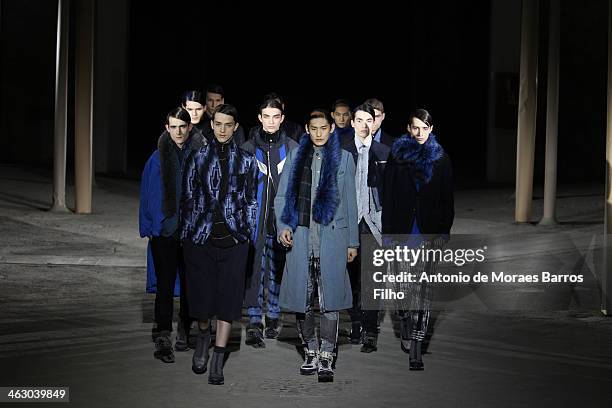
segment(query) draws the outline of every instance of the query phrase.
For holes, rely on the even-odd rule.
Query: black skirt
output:
[[[202,245],[197,245],[188,240],[184,240],[183,245],[189,309],[191,317],[198,320],[206,320],[216,316],[217,319],[230,322],[234,320],[240,320],[244,294],[244,285],[249,243],[238,243],[234,246],[227,248],[216,247],[207,242]]]

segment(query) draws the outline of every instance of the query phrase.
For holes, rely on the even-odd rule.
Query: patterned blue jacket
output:
[[[181,218],[182,222],[181,239],[189,239],[195,244],[204,244],[210,236],[214,218],[215,209],[219,206],[230,232],[240,243],[253,238],[253,234],[256,229],[257,209],[257,179],[258,167],[254,156],[248,152],[238,148],[234,140],[230,141],[228,164],[229,170],[228,189],[224,200],[220,201],[218,196],[220,188],[221,174],[221,168],[217,151],[219,144],[214,138],[210,143],[191,155],[185,165],[183,181],[183,193],[181,201]]]

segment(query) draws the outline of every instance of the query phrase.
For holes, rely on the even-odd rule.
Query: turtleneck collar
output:
[[[280,129],[275,132],[271,134],[266,132],[262,126],[259,132],[260,140],[260,141],[267,144],[275,144],[279,141],[281,132]]]
[[[235,144],[234,141],[234,136],[224,143],[219,142],[217,138],[213,136],[212,144],[214,147],[219,153],[221,155],[227,154],[232,148],[232,145]]]

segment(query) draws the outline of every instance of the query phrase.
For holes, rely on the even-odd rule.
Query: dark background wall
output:
[[[560,94],[559,154],[560,174],[564,180],[605,180],[605,149],[607,94],[607,58],[608,2],[602,0],[583,2],[562,0],[561,17]]]
[[[208,81],[221,83],[227,90],[227,102],[237,105],[244,125],[255,125],[259,99],[268,91],[277,91],[287,98],[288,117],[299,123],[310,108],[317,106],[329,107],[336,98],[344,97],[356,104],[374,95],[385,102],[387,117],[384,128],[395,135],[404,134],[409,111],[420,105],[432,111],[440,139],[451,153],[463,149],[461,140],[471,133],[474,157],[452,156],[457,163],[473,174],[482,174],[485,132],[483,117],[470,119],[471,124],[467,133],[459,125],[470,111],[484,112],[486,108],[488,25],[488,1],[473,2],[473,7],[439,2],[409,2],[400,6],[343,8],[334,10],[317,6],[305,7],[302,12],[286,15],[286,8],[265,8],[253,3],[248,9],[241,7],[241,14],[252,18],[236,20],[237,3],[229,2],[214,6],[186,1],[173,2],[174,7],[143,8],[140,2],[134,1],[131,9],[132,23],[130,79],[131,113],[148,121],[130,123],[132,132],[141,132],[130,137],[128,152],[140,162],[144,161],[159,132],[162,113],[172,108],[183,90],[202,86]]]
[[[180,94],[187,89],[203,87],[207,82],[220,82],[226,89],[228,102],[237,105],[246,128],[256,123],[256,107],[262,95],[273,90],[287,97],[288,117],[300,123],[310,107],[330,105],[337,97],[349,98],[355,105],[371,95],[382,99],[388,111],[384,129],[398,135],[404,132],[409,111],[423,106],[432,112],[438,137],[453,159],[459,183],[485,181],[490,39],[490,1],[446,2],[405,2],[401,5],[375,3],[369,6],[332,6],[305,2],[299,11],[285,4],[178,1],[159,3],[131,0],[126,12],[127,22],[125,44],[127,55],[123,81],[108,81],[107,88],[122,87],[114,93],[106,92],[106,104],[112,104],[114,95],[122,95],[126,119],[119,117],[114,137],[126,142],[125,174],[137,177],[161,130],[165,113],[177,104]],[[52,159],[56,2],[41,0],[2,0],[0,4],[0,109],[0,162],[50,166]],[[604,172],[607,48],[607,0],[583,2],[562,0],[559,172],[560,183],[587,180],[603,181]],[[545,77],[540,78],[538,145],[536,160],[536,183],[542,183],[544,149]],[[541,51],[540,72],[545,73],[545,46]],[[104,128],[113,132],[113,114]],[[112,47],[106,45],[104,51],[112,58]],[[546,45],[544,24],[541,45]],[[548,2],[541,1],[544,14]],[[104,24],[117,24],[108,18]]]
[[[53,137],[56,35],[57,5],[52,1],[30,0],[11,1],[3,0],[0,5],[0,159],[2,163],[13,162],[32,164],[51,164],[53,157]]]

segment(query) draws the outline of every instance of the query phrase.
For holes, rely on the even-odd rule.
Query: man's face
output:
[[[284,119],[284,115],[282,113],[280,109],[276,108],[267,107],[262,110],[258,117],[259,120],[262,124],[264,131],[270,134],[274,133],[278,131]]]
[[[309,124],[306,125],[306,131],[310,136],[312,143],[316,146],[322,146],[326,144],[329,139],[330,135],[334,130],[334,126],[332,123],[331,126],[325,118],[315,118],[310,120]]]
[[[362,139],[367,138],[371,134],[371,130],[374,123],[374,119],[370,113],[363,111],[359,110],[355,112],[355,118],[350,122],[355,130],[355,134]]]
[[[193,101],[186,101],[185,105],[185,109],[187,110],[191,117],[191,123],[194,124],[198,124],[202,118],[202,117],[204,113],[204,107],[201,103]]]
[[[332,116],[334,120],[336,126],[340,128],[344,128],[348,126],[351,118],[350,110],[348,106],[337,106],[333,112],[332,111]]]
[[[206,110],[211,117],[214,113],[219,105],[224,104],[224,97],[220,94],[208,92],[206,94]]]
[[[371,131],[373,135],[379,130],[385,118],[385,113],[377,109],[374,109],[375,113],[374,122],[372,127],[372,131]]]
[[[175,144],[181,149],[187,140],[190,132],[192,128],[191,124],[177,118],[170,117],[166,125],[166,129],[170,135]]]
[[[214,119],[210,122],[213,129],[215,137],[220,143],[224,143],[228,141],[232,138],[234,133],[238,126],[233,117],[229,115],[221,113],[214,114]]]
[[[433,129],[433,126],[429,126],[424,122],[417,118],[413,118],[411,123],[408,126],[408,130],[413,138],[420,144],[425,144],[429,136]]]

